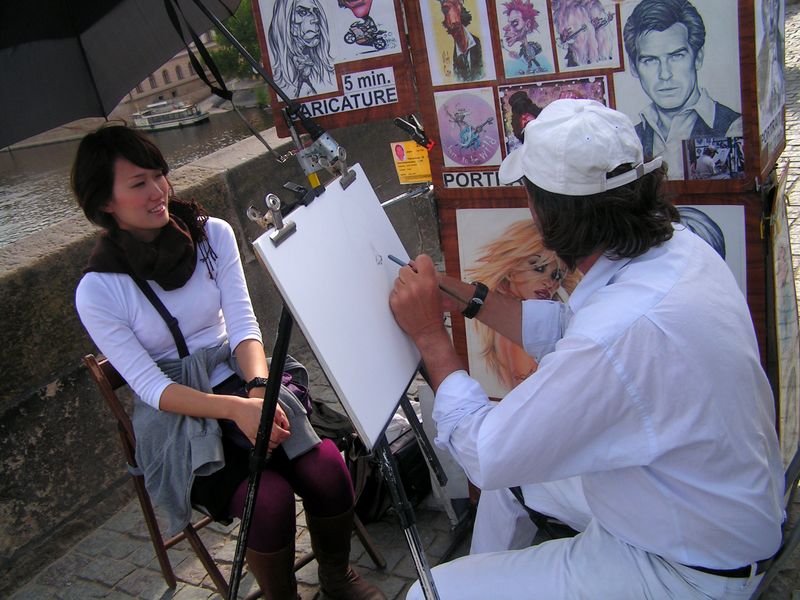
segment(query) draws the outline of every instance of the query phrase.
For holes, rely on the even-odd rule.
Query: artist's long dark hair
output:
[[[570,269],[574,269],[579,261],[599,250],[617,258],[633,258],[670,239],[673,232],[672,223],[680,220],[676,207],[663,195],[662,184],[666,177],[666,168],[662,166],[652,172],[629,184],[597,194],[585,196],[571,196],[549,192],[524,179],[543,238],[545,246],[556,253]],[[609,178],[628,170],[630,166],[625,165],[610,173]]]

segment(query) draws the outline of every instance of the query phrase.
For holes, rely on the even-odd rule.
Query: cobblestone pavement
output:
[[[91,598],[202,600],[219,597],[205,571],[187,543],[183,542],[168,552],[179,582],[174,589],[168,588],[161,575],[135,498],[105,523],[14,593],[9,600],[79,600]],[[789,195],[789,216],[796,280],[800,292],[800,130],[800,3],[791,3],[787,6],[786,25],[786,70],[787,88],[786,117],[786,149],[779,162],[788,162],[790,171],[787,187]],[[351,560],[365,577],[380,588],[389,600],[403,598],[407,589],[416,578],[416,572],[400,526],[393,514],[368,525],[367,529],[387,561],[385,570],[377,570],[359,542],[354,537]],[[452,558],[466,554],[468,539],[456,540],[446,513],[430,508],[417,509],[417,526],[427,559],[433,567],[453,544]],[[200,533],[225,577],[229,577],[238,531],[238,522],[227,528],[214,523]],[[800,600],[800,550],[761,598],[765,600]],[[312,562],[298,572],[300,595],[305,600],[313,599],[317,592],[316,562]],[[301,506],[298,502],[298,554],[309,551],[310,545]],[[246,574],[239,589],[242,596],[251,592],[255,585],[252,576]],[[800,516],[800,500],[792,508],[792,519]]]

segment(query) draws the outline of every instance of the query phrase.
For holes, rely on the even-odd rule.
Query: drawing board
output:
[[[283,299],[306,338],[363,442],[371,449],[378,441],[418,368],[420,356],[412,342],[397,325],[389,307],[389,295],[400,267],[387,258],[388,253],[408,261],[408,256],[360,165],[355,165],[356,178],[345,190],[341,188],[338,178],[328,184],[325,193],[306,206],[301,206],[283,220],[295,222],[296,231],[275,247],[268,231],[253,242],[256,253],[273,279]]]

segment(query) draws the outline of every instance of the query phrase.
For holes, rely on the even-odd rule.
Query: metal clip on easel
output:
[[[325,190],[316,173],[324,168],[335,176],[341,176],[340,183],[342,189],[346,189],[355,178],[355,173],[348,168],[346,160],[346,150],[341,146],[326,132],[318,136],[310,146],[304,148],[289,112],[284,108],[282,113],[294,143],[298,150],[297,155],[298,160],[314,191],[317,196],[321,195]]]
[[[247,215],[249,219],[265,229],[273,227],[273,231],[269,233],[269,237],[276,247],[292,234],[296,229],[296,225],[294,221],[288,220],[284,221],[281,211],[281,202],[277,195],[270,193],[266,196],[265,201],[268,211],[262,216],[255,207],[251,206],[247,208]]]

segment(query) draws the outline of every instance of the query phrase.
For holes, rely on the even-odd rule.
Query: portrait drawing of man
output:
[[[715,100],[699,85],[698,72],[703,64],[706,29],[701,15],[689,0],[643,0],[633,10],[623,29],[624,46],[629,59],[630,69],[651,102],[639,114],[640,120],[636,130],[642,142],[645,156],[662,156],[669,166],[671,178],[681,178],[683,162],[682,140],[703,137],[724,138],[742,136],[742,120],[739,112]]]

